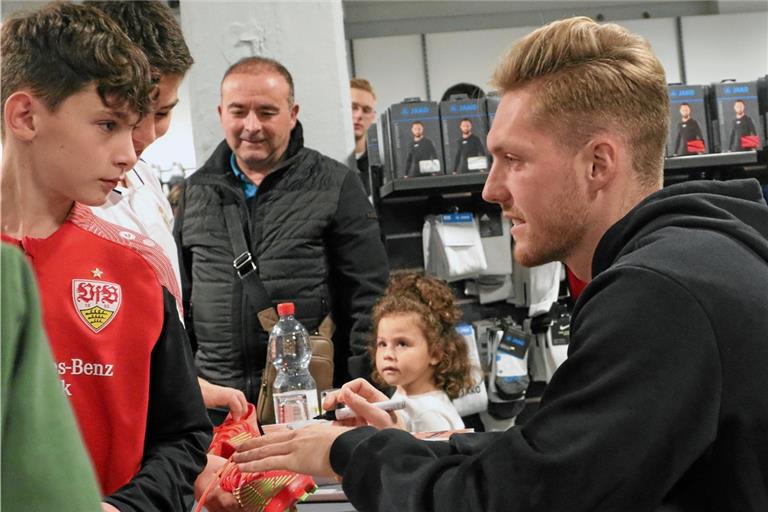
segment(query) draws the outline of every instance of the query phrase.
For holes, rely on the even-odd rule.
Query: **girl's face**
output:
[[[377,371],[388,385],[397,387],[400,392],[409,395],[419,394],[435,390],[434,375],[434,367],[440,360],[431,353],[428,342],[422,331],[418,316],[414,313],[391,314],[380,319],[378,326],[378,336],[376,342],[376,367]]]

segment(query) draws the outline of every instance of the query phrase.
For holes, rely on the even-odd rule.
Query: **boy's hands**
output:
[[[200,386],[205,406],[208,408],[227,407],[232,415],[233,419],[238,419],[246,413],[247,409],[247,402],[245,396],[240,390],[213,384],[203,379],[198,377],[198,381]]]
[[[222,490],[219,485],[216,485],[207,496],[204,508],[210,512],[232,512],[243,511],[234,496],[230,493]],[[220,468],[227,463],[227,460],[219,456],[208,454],[208,461],[204,469],[197,478],[195,482],[195,499],[199,500],[212,479]]]

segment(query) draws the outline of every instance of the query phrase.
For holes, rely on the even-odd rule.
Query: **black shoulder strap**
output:
[[[264,326],[275,322],[277,316],[268,293],[258,275],[258,268],[257,263],[250,252],[246,241],[244,228],[248,225],[242,223],[238,205],[233,203],[223,205],[223,210],[228,233],[235,256],[233,266],[242,284],[245,293],[257,312],[258,317],[264,329],[270,331]]]

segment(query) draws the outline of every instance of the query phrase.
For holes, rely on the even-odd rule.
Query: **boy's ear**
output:
[[[24,141],[31,140],[35,135],[38,128],[35,121],[35,110],[42,106],[39,100],[26,91],[17,91],[8,97],[5,103],[3,114],[6,131],[11,133],[17,138]]]

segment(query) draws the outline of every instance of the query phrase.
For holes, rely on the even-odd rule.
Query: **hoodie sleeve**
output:
[[[396,430],[357,429],[341,435],[331,447],[331,465],[343,478],[344,490],[357,510],[384,512],[407,510],[451,512],[478,512],[490,510],[535,511],[654,510],[681,475],[703,455],[716,433],[721,380],[717,346],[707,316],[695,298],[682,286],[653,271],[634,267],[607,271],[587,287],[574,315],[569,359],[556,371],[538,410],[526,424],[495,434],[454,435],[447,445],[438,447]]]

